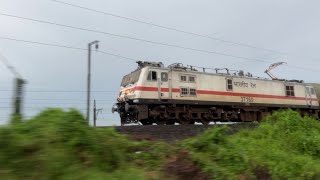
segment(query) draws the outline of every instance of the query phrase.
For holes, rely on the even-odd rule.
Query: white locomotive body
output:
[[[246,75],[242,72],[238,74],[222,73],[214,73],[200,72],[192,68],[185,67],[180,64],[175,64],[165,68],[162,63],[142,62],[138,62],[139,68],[133,72],[125,76],[121,84],[122,88],[117,99],[117,105],[112,109],[120,114],[121,122],[123,124],[140,121],[142,124],[147,125],[154,123],[161,124],[172,124],[176,123],[185,124],[192,124],[197,121],[206,124],[212,121],[258,121],[275,110],[283,108],[290,108],[298,110],[303,114],[311,115],[318,118],[319,104],[315,90],[311,84],[307,84],[297,81],[290,81],[270,80],[252,77],[250,74]]]

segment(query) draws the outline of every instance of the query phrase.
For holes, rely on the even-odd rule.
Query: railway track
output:
[[[166,142],[173,143],[177,141],[193,137],[198,135],[209,129],[223,126],[225,126],[221,124],[211,125],[206,126],[202,125],[165,125],[161,126],[157,125],[145,126],[118,126],[113,128],[119,133],[127,135],[131,138],[137,140],[161,140]],[[242,129],[252,129],[258,126],[257,124],[251,123],[238,123],[236,124],[230,124],[224,125],[229,127],[228,133],[232,134]]]

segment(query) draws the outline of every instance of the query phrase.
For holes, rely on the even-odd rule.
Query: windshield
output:
[[[138,70],[136,71],[135,71],[123,77],[123,79],[121,85],[123,87],[127,86],[127,85],[136,83],[139,79],[139,78],[141,71],[142,70]]]

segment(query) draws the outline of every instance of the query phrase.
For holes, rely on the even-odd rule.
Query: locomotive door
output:
[[[312,106],[312,98],[311,87],[306,86],[306,91],[305,89],[306,95],[306,103],[308,106]]]
[[[161,72],[160,73],[159,85],[158,89],[160,90],[160,99],[169,99],[169,80],[168,71],[163,71]]]

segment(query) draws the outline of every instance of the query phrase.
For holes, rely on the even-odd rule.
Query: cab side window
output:
[[[147,79],[147,80],[152,81],[157,81],[157,72],[155,71],[149,71],[149,73]]]
[[[314,95],[316,94],[314,88],[311,88],[311,94]]]

